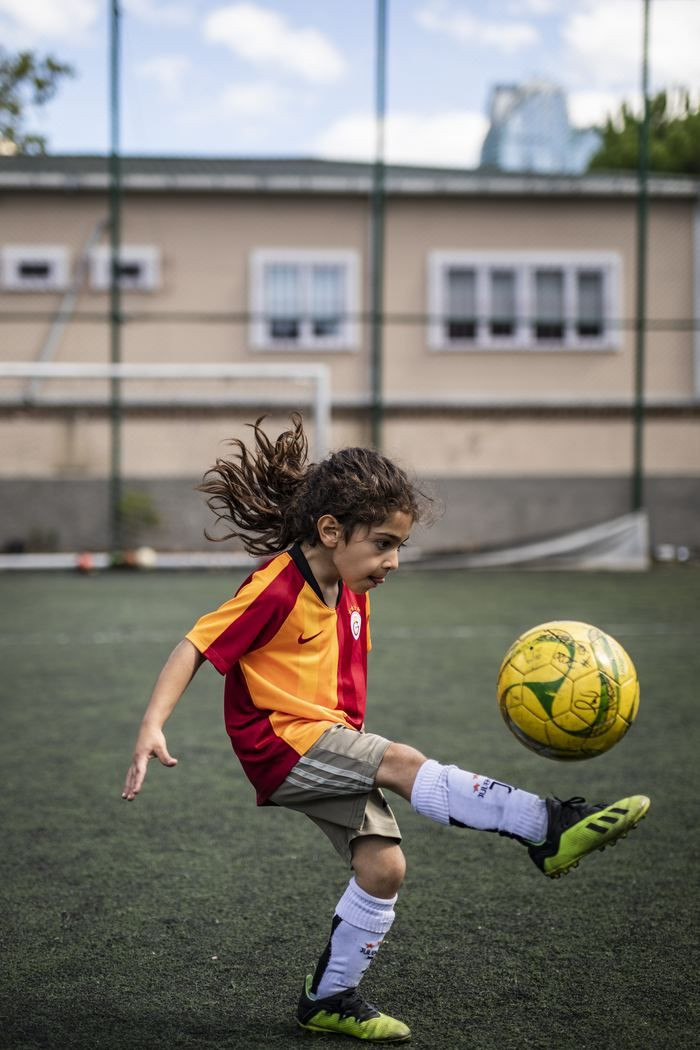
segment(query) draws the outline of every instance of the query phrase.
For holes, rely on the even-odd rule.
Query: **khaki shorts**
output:
[[[378,735],[357,732],[339,724],[327,730],[294,767],[280,786],[269,799],[277,805],[304,813],[328,836],[337,852],[351,864],[352,858],[351,842],[358,837],[375,835],[401,842],[401,834],[393,813],[380,790],[374,786],[377,772],[390,741]]]

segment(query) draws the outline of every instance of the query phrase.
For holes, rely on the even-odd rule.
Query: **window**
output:
[[[26,246],[8,245],[3,248],[0,257],[0,284],[3,290],[14,292],[51,292],[64,290],[68,283],[68,259],[67,250],[60,246]]]
[[[578,270],[577,275],[577,304],[578,308],[577,325],[577,333],[581,338],[592,337],[599,337],[603,334],[604,302],[602,272],[594,270]]]
[[[619,315],[619,257],[611,253],[541,252],[526,253],[432,252],[428,260],[429,344],[433,349],[463,349],[486,350],[616,349],[620,342],[620,326],[614,322]]]
[[[475,340],[477,332],[476,270],[454,267],[447,271],[447,297],[448,301],[446,325],[450,340]]]
[[[161,262],[159,249],[151,246],[120,245],[118,266],[120,288],[125,291],[155,291],[161,286]],[[107,291],[111,284],[111,247],[104,245],[93,249],[90,254],[90,285],[94,291]]]
[[[516,330],[516,285],[515,274],[512,270],[504,269],[492,269],[489,274],[490,288],[490,296],[489,335],[494,338],[512,338]]]
[[[537,344],[553,340],[560,343],[565,339],[564,285],[564,275],[561,269],[535,269],[534,274],[534,318],[531,335],[533,342]]]
[[[265,349],[348,349],[357,346],[357,327],[353,317],[358,311],[357,256],[351,252],[322,250],[307,250],[265,249],[253,253],[251,261],[251,341],[253,346]]]

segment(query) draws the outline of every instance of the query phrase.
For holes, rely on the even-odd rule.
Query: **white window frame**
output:
[[[122,244],[119,251],[119,265],[137,264],[141,269],[138,278],[122,276],[119,283],[121,291],[152,292],[159,290],[161,286],[161,250],[155,246]],[[89,257],[89,276],[91,289],[100,292],[109,290],[111,283],[111,261],[112,255],[111,246],[101,245],[90,250]]]
[[[68,253],[66,247],[55,245],[4,245],[0,254],[0,287],[7,292],[49,292],[64,291],[68,284],[69,274]],[[22,276],[21,271],[22,265],[48,265],[49,271],[45,276]]]
[[[316,249],[266,248],[253,251],[250,257],[250,282],[249,297],[251,316],[249,332],[250,344],[256,350],[285,352],[294,351],[335,351],[354,350],[358,348],[359,327],[356,319],[360,312],[359,293],[359,261],[357,253],[350,250]],[[264,276],[266,267],[274,264],[288,264],[298,266],[302,269],[302,281],[306,282],[306,275],[313,265],[334,265],[342,267],[344,274],[344,301],[338,334],[333,335],[317,336],[312,331],[310,315],[301,314],[301,330],[298,337],[284,340],[271,337],[268,327],[264,297]]]
[[[532,252],[476,252],[435,250],[428,255],[428,345],[431,350],[452,352],[509,351],[543,352],[619,350],[622,344],[621,317],[621,256],[613,252],[536,251]],[[446,332],[447,308],[447,271],[456,267],[473,269],[476,274],[478,324],[475,339],[450,339]],[[534,338],[533,329],[535,318],[535,272],[542,269],[560,270],[564,277],[564,299],[565,331],[562,339],[538,340]],[[491,270],[511,270],[515,276],[516,322],[513,336],[493,335],[489,332],[490,311],[488,278]],[[595,336],[584,336],[577,333],[576,296],[576,275],[581,270],[601,272],[603,285],[602,333]]]

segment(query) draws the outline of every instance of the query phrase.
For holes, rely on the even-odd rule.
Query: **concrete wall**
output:
[[[426,488],[436,496],[437,519],[429,529],[415,528],[411,545],[429,551],[468,550],[509,544],[564,532],[623,514],[631,508],[631,486],[629,476],[606,477],[488,478],[426,478]],[[106,549],[109,543],[109,496],[107,483],[94,480],[13,480],[0,482],[0,550],[37,549],[79,550]],[[196,489],[197,477],[158,479],[125,479],[125,490],[147,493],[160,521],[158,525],[140,529],[128,537],[132,545],[150,544],[161,550],[188,550],[219,549],[204,539],[204,529],[213,526],[213,517]],[[646,500],[650,515],[652,544],[685,545],[700,554],[700,479],[689,477],[651,477],[646,481]],[[229,542],[220,549],[232,549],[238,545]]]

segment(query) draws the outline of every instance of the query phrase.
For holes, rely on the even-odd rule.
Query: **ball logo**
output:
[[[360,612],[357,610],[352,610],[350,618],[350,625],[352,634],[355,640],[359,639],[361,631],[362,620]]]

